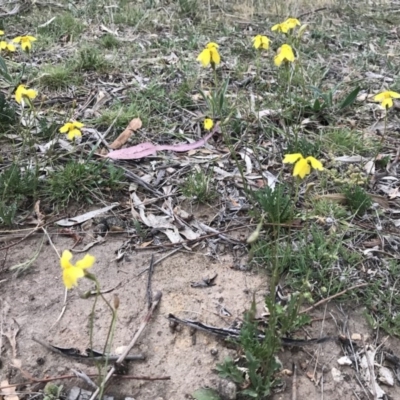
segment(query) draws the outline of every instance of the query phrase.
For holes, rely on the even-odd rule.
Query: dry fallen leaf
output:
[[[127,127],[118,137],[109,147],[112,149],[118,149],[122,147],[129,139],[134,131],[139,130],[142,126],[142,122],[139,118],[135,118],[130,121],[130,122]]]
[[[9,384],[8,380],[4,380],[0,382],[0,398],[4,398],[4,400],[19,400],[19,397],[15,394],[16,388],[15,386],[8,387],[10,386],[10,382]]]

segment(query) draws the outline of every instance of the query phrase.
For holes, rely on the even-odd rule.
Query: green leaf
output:
[[[312,107],[313,111],[318,112],[321,110],[321,104],[318,98],[314,101],[314,103]]]
[[[197,389],[192,395],[193,398],[197,400],[221,400],[220,396],[219,395],[215,390],[207,388],[199,388],[201,389]]]
[[[361,89],[360,87],[357,87],[349,94],[339,106],[340,111],[341,110],[349,106],[350,105],[356,100],[357,96]]]

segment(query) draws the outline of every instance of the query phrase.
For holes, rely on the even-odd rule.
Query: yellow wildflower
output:
[[[212,119],[208,118],[207,117],[204,121],[204,126],[205,130],[211,130],[214,125],[214,123]]]
[[[267,50],[269,48],[270,40],[268,37],[261,35],[256,35],[253,39],[253,46],[257,49],[263,49]]]
[[[4,35],[4,31],[2,30],[0,30],[0,36]]]
[[[275,65],[279,67],[284,61],[289,62],[294,62],[295,58],[293,50],[291,46],[287,44],[283,44],[278,50],[274,60]]]
[[[381,102],[381,106],[386,109],[387,108],[391,108],[393,105],[393,99],[395,99],[400,98],[400,94],[396,92],[392,91],[384,91],[374,96],[374,101],[379,102]]]
[[[201,62],[204,67],[207,67],[210,63],[214,67],[220,63],[220,56],[218,52],[218,44],[214,43],[215,42],[211,42],[206,45],[205,49],[201,52],[197,58],[197,60]]]
[[[270,29],[273,31],[275,31],[283,33],[288,33],[289,30],[293,29],[297,26],[300,26],[300,22],[298,19],[294,18],[288,18],[288,19],[281,23],[275,25]]]
[[[24,102],[24,99],[32,100],[33,99],[37,96],[37,92],[35,90],[31,89],[26,89],[25,85],[20,84],[16,90],[15,94],[15,98],[18,103],[20,104]]]
[[[285,22],[274,25],[271,29],[273,31],[275,31],[283,33],[287,33],[289,31],[289,27]]]
[[[283,163],[295,164],[293,172],[293,176],[298,176],[302,179],[307,175],[311,173],[311,167],[318,170],[322,171],[323,167],[321,162],[315,158],[311,156],[304,158],[301,153],[296,153],[292,154],[286,154]]]
[[[5,41],[0,41],[0,51],[3,50],[9,51],[10,52],[14,52],[15,50],[15,46],[11,43],[9,43]]]
[[[91,255],[86,254],[83,259],[77,261],[75,265],[71,264],[71,260],[73,256],[71,252],[67,250],[64,250],[60,259],[60,262],[63,273],[63,282],[67,289],[71,289],[72,287],[77,285],[78,279],[85,276],[85,270],[92,267],[95,261],[95,257]]]
[[[68,140],[72,140],[76,137],[81,137],[82,135],[80,128],[81,128],[85,125],[84,124],[77,121],[71,121],[73,122],[68,122],[63,125],[59,130],[60,133],[67,133]]]
[[[299,20],[295,18],[288,18],[284,23],[286,24],[289,29],[293,29],[297,26],[299,26],[301,25]]]
[[[24,51],[28,52],[31,50],[32,46],[32,42],[37,40],[35,37],[27,35],[28,36],[19,36],[13,39],[13,42],[16,43],[20,43],[21,47]]]

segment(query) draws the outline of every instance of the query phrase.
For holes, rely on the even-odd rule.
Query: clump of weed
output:
[[[44,67],[39,79],[40,84],[45,87],[51,90],[65,89],[66,88],[79,83],[79,76],[75,73],[71,67],[67,65],[50,65]]]
[[[287,194],[284,185],[277,184],[274,189],[267,186],[255,192],[254,191],[254,196],[262,211],[266,216],[266,220],[270,223],[280,224],[292,220],[294,213],[294,205],[289,194]]]
[[[194,199],[197,203],[207,203],[211,202],[215,199],[217,195],[215,190],[213,186],[211,174],[207,174],[201,170],[189,175],[184,183],[182,188],[182,192],[184,196],[190,199]]]
[[[16,215],[17,210],[27,202],[32,203],[37,195],[39,184],[36,168],[33,170],[27,167],[23,167],[17,163],[13,163],[3,171],[0,175],[0,225],[11,226]]]
[[[348,213],[344,207],[336,202],[332,201],[328,199],[319,199],[313,203],[313,209],[312,211],[314,215],[324,217],[330,217],[336,220],[343,219],[347,217]]]
[[[106,71],[110,68],[110,64],[105,58],[103,54],[95,47],[90,47],[86,46],[81,48],[78,54],[78,57],[76,61],[75,69],[81,71],[96,71],[101,73]]]
[[[17,116],[14,109],[11,104],[7,101],[5,96],[1,91],[0,94],[0,134],[6,132],[10,126],[17,124]]]
[[[363,215],[372,205],[372,200],[370,195],[361,187],[357,185],[347,185],[343,188],[343,192],[347,203],[351,211],[358,215]]]
[[[121,47],[122,44],[120,40],[119,40],[113,35],[109,33],[107,33],[101,37],[99,41],[101,46],[107,49],[112,49],[116,48]]]
[[[44,26],[38,28],[38,32],[40,35],[51,36],[56,38],[56,40],[66,35],[71,36],[70,40],[77,39],[82,32],[84,27],[81,20],[77,19],[70,13],[67,12],[57,16],[51,23]]]
[[[64,206],[68,204],[71,200],[76,201],[85,201],[92,203],[91,197],[94,192],[98,194],[117,189],[121,187],[121,182],[123,175],[123,171],[110,164],[105,164],[89,161],[75,162],[77,161],[69,161],[64,167],[58,168],[49,175],[47,184],[48,196],[51,201]]]
[[[335,155],[345,155],[354,154],[363,155],[370,154],[371,151],[376,151],[377,144],[375,144],[370,140],[364,138],[362,134],[349,129],[339,128],[330,128],[323,133],[323,139],[327,146]]]
[[[250,398],[261,399],[265,398],[271,394],[272,390],[280,381],[276,374],[281,368],[281,364],[275,356],[281,347],[281,337],[286,337],[295,330],[310,322],[310,317],[298,313],[301,302],[300,295],[292,295],[286,306],[272,302],[269,296],[266,299],[266,306],[269,311],[267,326],[264,330],[260,329],[258,324],[255,320],[255,302],[253,301],[250,311],[246,312],[238,341],[241,355],[237,363],[229,358],[222,363],[217,365],[217,370],[222,377],[230,379],[245,389],[241,391],[241,395],[249,396]]]

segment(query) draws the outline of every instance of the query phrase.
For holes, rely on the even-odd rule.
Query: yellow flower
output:
[[[210,130],[211,130],[214,125],[214,123],[212,119],[208,118],[207,117],[204,121],[204,128],[209,131]]]
[[[60,133],[67,133],[68,140],[72,140],[76,137],[81,137],[82,135],[81,131],[79,130],[85,125],[77,121],[71,121],[73,122],[68,122],[63,125],[59,130]]]
[[[4,35],[4,31],[2,30],[0,30],[0,36]]]
[[[297,26],[299,26],[301,25],[299,20],[295,18],[288,18],[284,23],[289,29],[293,29]]]
[[[24,102],[24,98],[30,100],[34,99],[37,95],[37,93],[35,90],[31,89],[26,89],[25,85],[21,85],[23,84],[19,85],[17,89],[16,88],[15,97],[16,101],[20,104]]]
[[[91,255],[87,254],[84,257],[84,258],[76,262],[76,265],[74,265],[70,262],[73,256],[71,252],[67,250],[64,250],[60,259],[60,262],[63,273],[63,282],[67,289],[71,289],[72,287],[77,285],[78,279],[85,276],[85,269],[91,268],[95,261],[95,257]]]
[[[393,105],[393,99],[395,99],[400,98],[400,94],[396,92],[392,91],[384,91],[374,96],[374,101],[379,102],[381,102],[381,106],[386,109],[387,108],[391,108]]]
[[[290,28],[289,27],[285,22],[282,23],[274,25],[271,29],[273,31],[281,32],[282,33],[286,33],[288,32]]]
[[[290,45],[286,44],[283,44],[278,50],[274,60],[275,65],[279,67],[284,61],[288,62],[292,62],[296,59],[295,58],[293,51]]]
[[[256,35],[253,39],[253,46],[257,49],[263,49],[267,50],[269,47],[270,41],[268,37],[261,35]]]
[[[293,176],[298,176],[302,179],[307,175],[311,173],[311,167],[318,170],[322,171],[323,167],[321,162],[315,158],[311,156],[304,158],[301,153],[296,153],[292,154],[286,154],[283,163],[295,164],[293,172]]]
[[[294,18],[288,18],[288,19],[281,23],[275,25],[270,29],[273,31],[275,31],[283,33],[288,33],[289,30],[293,29],[297,26],[300,26],[300,22],[298,19]]]
[[[37,40],[35,37],[27,35],[28,36],[19,36],[13,39],[13,42],[22,44],[21,45],[21,47],[24,51],[28,52],[31,50],[32,46],[32,42]]]
[[[220,56],[218,52],[218,44],[214,43],[215,42],[211,42],[207,44],[205,49],[201,52],[197,58],[197,60],[201,62],[204,67],[206,67],[211,63],[213,67],[214,67],[220,63]]]
[[[5,41],[0,41],[0,51],[3,50],[10,51],[8,52],[13,52],[15,51],[15,47],[12,43],[8,43]]]

